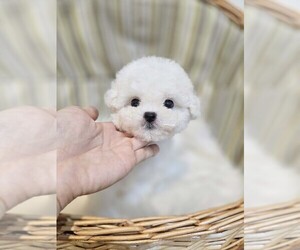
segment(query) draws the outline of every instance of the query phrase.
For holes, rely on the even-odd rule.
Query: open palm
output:
[[[147,146],[145,142],[139,141],[138,139],[129,137],[118,131],[112,123],[105,123],[95,122],[99,113],[94,108],[82,109],[75,107],[69,107],[58,112],[58,130],[59,134],[58,167],[57,191],[59,207],[61,209],[78,196],[93,193],[103,189],[113,184],[127,175],[134,166],[140,162],[154,155],[158,152],[158,145],[153,145]]]

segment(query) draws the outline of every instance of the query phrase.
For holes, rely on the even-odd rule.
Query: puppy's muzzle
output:
[[[144,115],[144,119],[149,123],[151,123],[155,121],[157,116],[158,115],[154,112],[145,112]]]

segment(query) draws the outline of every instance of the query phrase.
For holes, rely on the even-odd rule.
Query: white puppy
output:
[[[200,112],[200,101],[193,89],[193,85],[184,70],[176,63],[168,59],[155,57],[145,57],[126,65],[117,75],[110,90],[105,94],[105,100],[112,113],[112,119],[117,128],[150,143],[159,142],[161,152],[157,156],[144,162],[138,166],[125,178],[109,188],[91,196],[87,201],[84,211],[75,210],[83,213],[103,216],[124,217],[134,217],[173,214],[181,214],[223,204],[240,198],[242,190],[241,176],[237,171],[222,154],[204,122],[200,119],[195,120],[188,129],[177,135],[171,140],[165,140],[186,128],[190,120],[196,118]]]
[[[115,80],[112,84],[112,88],[105,94],[105,101],[108,107],[111,109],[113,122],[118,129],[126,132],[142,140],[149,142],[155,142],[163,140],[170,137],[186,128],[189,121],[196,118],[200,113],[200,109],[199,98],[195,95],[192,82],[181,66],[169,59],[157,57],[144,57],[128,64],[118,72]]]

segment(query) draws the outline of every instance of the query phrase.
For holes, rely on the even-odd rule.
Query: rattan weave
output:
[[[28,250],[33,249],[56,249],[56,219],[53,217],[48,217],[26,216],[6,214],[0,221],[0,249],[24,249]]]
[[[243,226],[244,210],[242,200],[232,204],[199,212],[181,216],[151,217],[132,219],[114,219],[97,217],[81,216],[61,215],[58,220],[58,249],[82,249],[80,248],[89,249],[176,249],[180,248],[191,249],[242,249],[243,243]]]
[[[245,209],[245,223],[244,227],[245,243],[245,248],[248,250],[264,249],[262,250],[285,249],[300,249],[300,200],[269,206],[261,208],[251,209]]]

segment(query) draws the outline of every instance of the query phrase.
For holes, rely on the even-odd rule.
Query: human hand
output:
[[[94,108],[82,109],[78,107],[69,107],[58,112],[58,135],[59,139],[58,152],[57,181],[57,194],[58,212],[78,196],[89,194],[99,191],[113,184],[127,175],[133,167],[142,161],[158,153],[159,149],[157,145],[150,145],[135,138],[131,138],[116,130],[115,126],[111,123],[105,123],[95,122],[98,116],[98,111]]]
[[[0,111],[0,199],[4,205],[4,209],[7,210],[20,203],[34,196],[50,194],[55,193],[56,185],[55,175],[56,171],[56,112],[49,110],[27,106]]]

